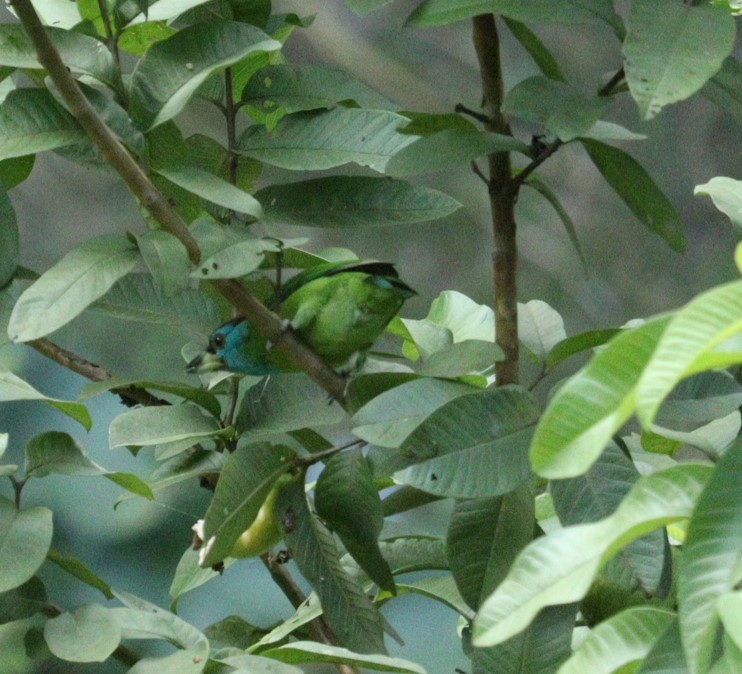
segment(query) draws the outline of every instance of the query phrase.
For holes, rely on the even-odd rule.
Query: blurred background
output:
[[[732,257],[736,237],[729,223],[706,198],[693,197],[693,187],[721,174],[739,179],[742,134],[734,121],[701,96],[666,109],[652,122],[642,123],[628,94],[616,96],[606,117],[650,138],[621,146],[639,159],[680,211],[688,244],[687,252],[679,256],[632,217],[577,144],[567,145],[539,170],[539,175],[552,187],[575,222],[590,270],[587,278],[555,212],[535,193],[524,188],[517,209],[520,249],[519,300],[543,299],[564,315],[568,334],[624,324],[627,320],[677,307],[704,289],[737,276]],[[291,62],[327,64],[345,69],[407,110],[450,113],[458,102],[476,110],[480,99],[479,76],[468,21],[441,28],[417,29],[404,25],[418,1],[398,0],[362,18],[350,11],[343,0],[277,0],[273,11],[316,16],[311,26],[291,36],[284,52]],[[191,524],[203,514],[210,495],[193,484],[174,490],[163,504],[131,499],[112,509],[121,489],[104,479],[53,477],[32,481],[24,491],[24,505],[43,504],[54,509],[55,549],[77,555],[116,588],[134,592],[166,608],[174,566],[191,541]],[[482,303],[491,303],[491,224],[486,189],[466,165],[415,180],[453,195],[465,206],[449,218],[426,224],[364,231],[285,228],[284,236],[308,236],[315,251],[327,246],[349,247],[361,257],[393,261],[419,296],[405,305],[406,317],[424,317],[431,301],[444,289],[455,289]],[[113,174],[76,165],[54,153],[39,156],[30,179],[11,192],[21,231],[21,264],[41,272],[91,234],[144,230],[136,202]],[[55,334],[53,339],[122,376],[192,381],[183,371],[182,344],[206,335],[134,323],[124,323],[93,314],[81,317]],[[6,462],[22,463],[23,449],[31,435],[51,429],[68,431],[84,446],[91,458],[110,469],[147,475],[154,463],[144,450],[136,459],[123,449],[108,450],[107,424],[125,409],[115,396],[103,395],[92,401],[93,429],[89,434],[43,403],[0,404],[0,432],[11,433]],[[178,614],[200,628],[233,613],[263,627],[291,614],[291,608],[256,559],[237,563],[221,578],[183,597]],[[385,614],[407,643],[403,649],[390,641],[390,652],[421,663],[432,674],[468,669],[456,633],[456,614],[430,601],[406,595],[386,605]],[[621,65],[620,45],[606,26],[534,26],[561,64],[571,83],[595,92]],[[73,400],[86,382],[20,345],[0,346],[0,361],[48,395]],[[41,574],[53,601],[68,609],[101,597],[47,563]],[[506,88],[539,71],[501,25]],[[186,135],[196,131],[222,138],[221,120],[207,104],[196,103],[177,120]],[[442,534],[445,506],[429,506],[414,513],[414,527]],[[307,176],[267,168],[260,185],[301,179]],[[77,665],[78,672],[119,672],[126,668],[116,665]],[[3,663],[0,657],[0,673],[26,671],[24,663]],[[514,126],[515,133],[528,143],[533,130]],[[0,481],[0,495],[11,496],[10,484]],[[74,671],[48,666],[35,671]],[[616,2],[617,10],[625,12],[626,2]],[[426,630],[417,629],[424,613]]]

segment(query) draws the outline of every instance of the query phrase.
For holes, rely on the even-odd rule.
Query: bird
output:
[[[393,264],[384,262],[355,262],[322,263],[296,275],[280,288],[270,306],[284,319],[286,328],[293,330],[299,339],[339,374],[347,375],[360,370],[371,347],[400,309],[405,301],[417,293],[400,279]],[[246,317],[237,317],[218,327],[210,336],[207,349],[187,364],[186,372],[199,374],[217,370],[260,376],[298,370],[287,355],[271,348],[267,340],[261,336]]]

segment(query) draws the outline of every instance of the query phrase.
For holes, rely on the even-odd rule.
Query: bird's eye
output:
[[[211,340],[213,348],[218,349],[223,348],[225,344],[225,336],[221,333],[213,336]]]

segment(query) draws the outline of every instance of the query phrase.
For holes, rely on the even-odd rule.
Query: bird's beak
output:
[[[206,350],[200,354],[187,364],[185,369],[187,373],[198,374],[203,374],[214,371],[225,369],[225,365],[223,359],[219,356]]]

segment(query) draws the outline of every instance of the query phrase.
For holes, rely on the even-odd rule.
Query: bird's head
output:
[[[274,367],[255,355],[251,355],[246,347],[251,340],[251,325],[243,318],[235,318],[217,328],[210,337],[207,349],[191,361],[186,367],[186,372],[200,374],[220,370],[256,375],[264,375],[275,371]]]

